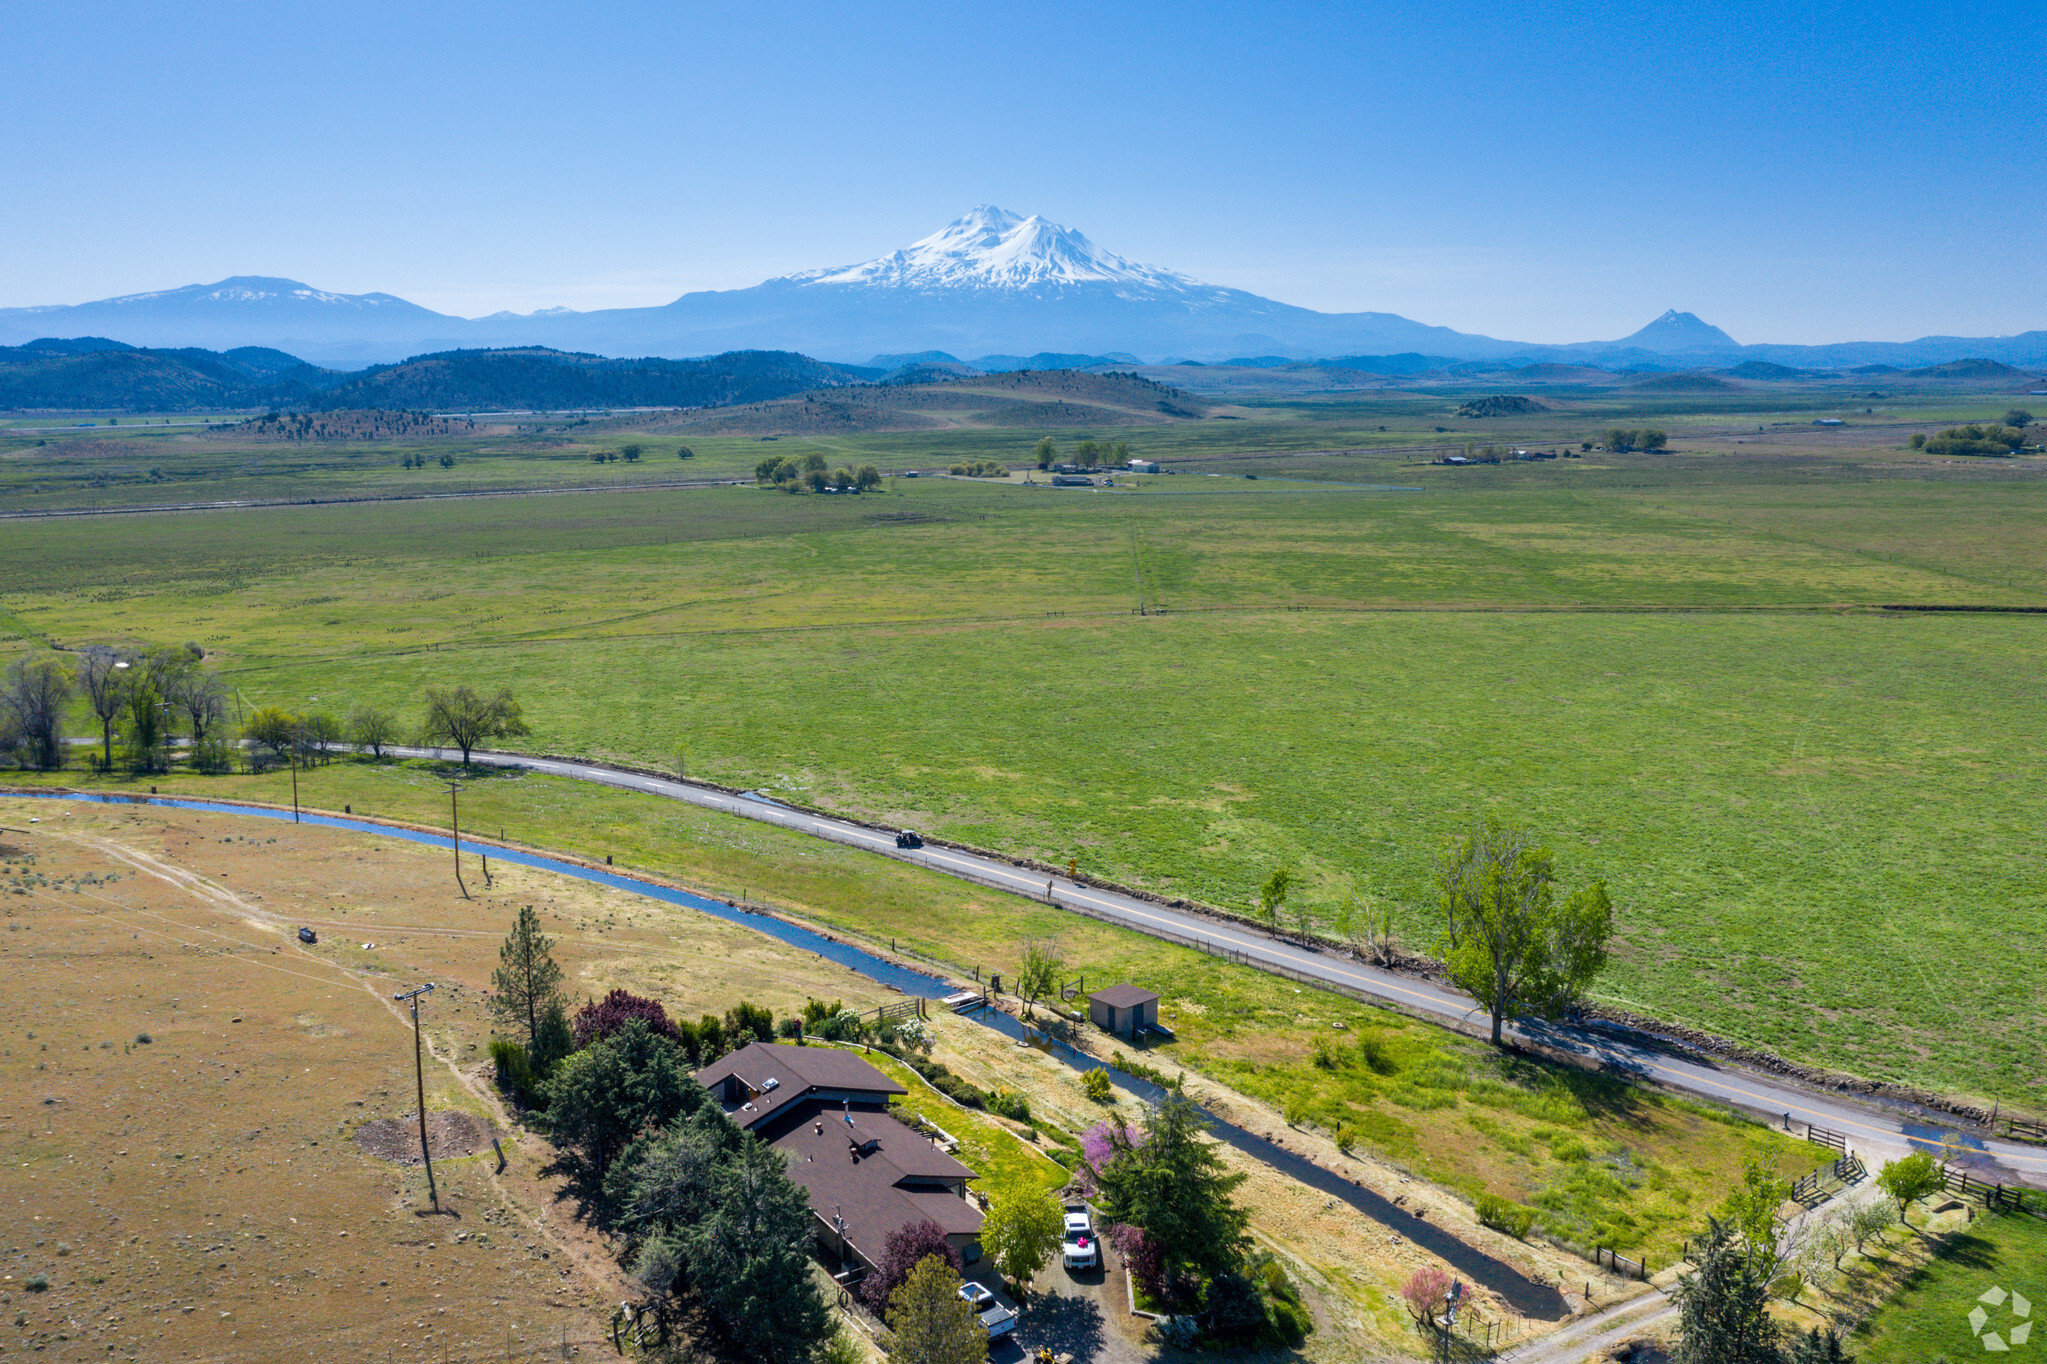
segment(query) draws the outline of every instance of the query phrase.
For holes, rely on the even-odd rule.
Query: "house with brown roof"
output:
[[[790,1177],[807,1191],[820,1244],[833,1253],[872,1269],[882,1254],[887,1236],[901,1226],[923,1220],[935,1222],[967,1263],[979,1259],[982,1212],[967,1196],[967,1184],[977,1173],[888,1113],[889,1100],[908,1091],[859,1056],[842,1049],[756,1042],[722,1058],[696,1075],[734,1122],[783,1153]]]

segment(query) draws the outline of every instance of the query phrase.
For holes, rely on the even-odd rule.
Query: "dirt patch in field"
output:
[[[455,1111],[430,1112],[426,1123],[428,1150],[436,1160],[479,1155],[491,1149],[493,1133],[489,1124],[468,1113]],[[417,1111],[406,1116],[369,1120],[356,1129],[353,1140],[366,1152],[376,1158],[403,1164],[421,1165],[420,1132]]]

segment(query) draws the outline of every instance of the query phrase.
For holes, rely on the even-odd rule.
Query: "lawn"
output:
[[[2016,1357],[2040,1348],[2047,1325],[2047,1222],[2021,1214],[1980,1212],[1967,1230],[1953,1234],[1936,1258],[1912,1273],[1897,1292],[1845,1343],[1864,1364],[1924,1364],[1928,1360],[1982,1357],[1984,1334],[1995,1331],[2007,1345],[2012,1327],[2030,1319],[2034,1324],[2029,1340],[2014,1351]],[[2008,1294],[2020,1294],[2032,1310],[2027,1318],[2018,1317]],[[1976,1330],[1969,1313],[1979,1307],[1984,1311],[1983,1334]],[[2002,1288],[2007,1296],[1997,1303],[1983,1302],[1983,1294]]]
[[[998,1122],[954,1104],[903,1063],[878,1051],[864,1057],[910,1091],[894,1103],[950,1134],[960,1142],[958,1158],[978,1174],[972,1188],[997,1200],[1018,1194],[1057,1192],[1071,1177],[1065,1169]]]

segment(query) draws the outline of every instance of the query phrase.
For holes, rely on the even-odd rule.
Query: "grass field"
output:
[[[1756,447],[1732,445],[1747,414],[1704,399],[1683,452],[1448,470],[1395,451],[1325,454],[1351,435],[1414,441],[1418,395],[1268,405],[1251,419],[1132,431],[1185,468],[1122,495],[917,479],[861,499],[729,489],[7,524],[0,621],[31,641],[196,640],[212,651],[248,705],[415,707],[428,682],[513,683],[542,750],[668,764],[680,745],[694,774],[918,827],[1240,909],[1275,864],[1295,866],[1305,907],[1322,920],[1351,888],[1394,901],[1405,942],[1426,949],[1434,932],[1427,870],[1440,837],[1486,810],[1526,821],[1551,836],[1568,879],[1608,878],[1623,917],[1603,997],[1822,1063],[2039,1106],[2047,1070],[2037,1039],[2047,958],[2038,852],[2041,621],[2023,616],[1874,614],[1883,601],[2028,605],[2047,601],[2047,488],[2035,459],[1943,466],[1909,456],[1897,431],[1767,430]],[[730,440],[694,462],[750,466],[762,443]],[[1345,491],[1343,481],[1415,486],[1415,493]],[[964,432],[992,445],[1021,433]]]
[[[1939,1256],[1909,1274],[1893,1299],[1882,1306],[1845,1344],[1866,1364],[1919,1364],[1943,1358],[1953,1360],[1982,1357],[1986,1348],[1969,1317],[1979,1306],[1985,1313],[1984,1332],[1996,1331],[2004,1344],[2013,1326],[2030,1319],[2034,1324],[2028,1342],[2008,1348],[2015,1354],[2038,1348],[2047,1315],[2047,1223],[2021,1214],[1983,1212],[1964,1230],[1951,1233]],[[2008,1296],[1994,1305],[1982,1302],[1983,1295],[1998,1288],[2021,1295],[2032,1310],[2027,1318],[2017,1317]]]

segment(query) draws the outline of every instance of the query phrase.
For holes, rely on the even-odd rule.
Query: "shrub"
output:
[[[147,1045],[153,1043],[153,1038],[146,1030],[137,1034],[135,1040],[137,1044]]]
[[[1015,1121],[1027,1123],[1031,1120],[1030,1108],[1026,1096],[1011,1090],[998,1090],[987,1096],[986,1104],[989,1110]]]
[[[1223,1341],[1241,1341],[1263,1334],[1267,1323],[1265,1304],[1255,1286],[1243,1276],[1233,1273],[1214,1275],[1203,1292],[1202,1315],[1209,1333]]]
[[[1113,1103],[1113,1093],[1112,1084],[1105,1069],[1098,1068],[1083,1073],[1081,1081],[1083,1091],[1090,1100],[1099,1103]]]
[[[725,1033],[737,1046],[749,1041],[773,1041],[775,1028],[772,1011],[763,1006],[755,1006],[742,1000],[727,1011],[724,1022]]]
[[[32,1293],[39,1293],[46,1292],[49,1287],[49,1281],[45,1275],[38,1273],[28,1276],[23,1285],[25,1290]]]
[[[1156,1303],[1163,1300],[1165,1292],[1164,1261],[1161,1247],[1140,1228],[1128,1224],[1118,1223],[1109,1228],[1108,1240],[1124,1258],[1125,1266],[1140,1292]]]
[[[800,1041],[803,1035],[803,1019],[796,1017],[787,1017],[778,1021],[776,1025],[777,1036],[786,1041]]]
[[[868,1304],[878,1310],[885,1310],[890,1298],[916,1265],[929,1256],[940,1256],[957,1273],[961,1265],[959,1252],[948,1243],[942,1228],[929,1219],[904,1225],[889,1233],[874,1270],[860,1285],[860,1294]]]
[[[623,989],[614,989],[603,1000],[587,1004],[578,1010],[574,1019],[575,1046],[578,1050],[615,1035],[634,1019],[644,1019],[652,1032],[673,1041],[679,1041],[678,1031],[658,1001],[635,995]]]
[[[1534,1210],[1489,1193],[1479,1195],[1475,1206],[1478,1217],[1482,1223],[1504,1232],[1518,1239],[1525,1239],[1532,1228],[1536,1217]]]
[[[1339,1150],[1348,1156],[1359,1141],[1359,1133],[1353,1124],[1346,1122],[1340,1124],[1336,1131],[1334,1140]]]

